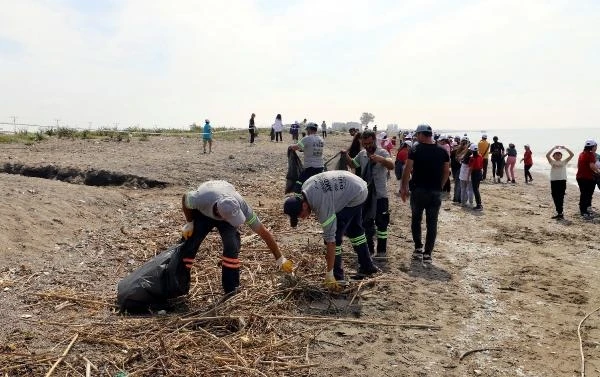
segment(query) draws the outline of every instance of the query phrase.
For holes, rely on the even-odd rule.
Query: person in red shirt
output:
[[[408,158],[409,149],[410,145],[410,142],[402,142],[402,143],[396,154],[396,158],[395,163],[394,172],[400,187],[400,182],[402,177],[404,166]],[[400,190],[398,188],[398,195]]]
[[[525,182],[526,184],[532,182],[533,180],[530,170],[533,164],[532,153],[530,147],[527,143],[524,147],[525,150],[524,155],[520,162],[524,162],[524,166]]]
[[[476,206],[472,209],[480,211],[483,209],[482,204],[481,197],[479,189],[480,185],[483,175],[483,158],[478,152],[478,147],[476,143],[472,143],[469,148],[473,153],[471,158],[469,162],[469,169],[470,171],[472,188],[476,203]]]
[[[595,188],[595,174],[598,175],[600,171],[596,165],[596,160],[595,153],[597,149],[597,143],[593,140],[587,140],[584,145],[584,149],[580,154],[578,160],[578,169],[576,174],[576,178],[580,191],[579,207],[581,215],[584,219],[590,219],[593,217],[593,213],[591,212],[592,200]]]

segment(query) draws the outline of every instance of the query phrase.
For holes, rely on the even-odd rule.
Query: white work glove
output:
[[[283,255],[275,261],[279,269],[284,272],[288,273],[292,273],[293,271],[293,263],[291,260],[287,260]]]
[[[194,225],[193,221],[185,224],[182,228],[182,237],[187,240],[188,238],[192,236],[194,228]]]
[[[338,291],[342,290],[340,285],[335,278],[333,272],[333,270],[327,272],[325,277],[324,286],[331,291]]]

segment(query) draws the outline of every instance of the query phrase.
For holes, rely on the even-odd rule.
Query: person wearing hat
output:
[[[304,169],[295,185],[294,192],[299,193],[301,190],[302,184],[309,178],[316,174],[323,172],[324,168],[323,150],[324,146],[324,141],[322,137],[318,135],[318,126],[314,123],[308,123],[306,126],[307,135],[296,144],[289,145],[289,149],[302,151],[304,154]]]
[[[477,146],[479,154],[482,156],[483,160],[482,177],[482,181],[485,181],[487,176],[488,163],[489,157],[490,148],[490,144],[487,140],[487,134],[483,134]]]
[[[363,223],[370,255],[374,255],[377,251],[376,258],[386,258],[387,254],[387,249],[388,227],[390,218],[389,211],[389,201],[387,191],[388,172],[394,168],[394,163],[388,152],[377,144],[375,132],[371,131],[366,131],[362,133],[361,140],[362,149],[355,158],[351,159],[344,150],[342,153],[346,156],[349,165],[355,168],[360,168],[359,176],[367,183],[368,191],[368,196],[363,207]],[[375,235],[377,239],[377,247],[375,250]]]
[[[290,226],[296,227],[299,219],[306,219],[313,213],[323,228],[323,236],[326,246],[326,267],[325,285],[329,288],[335,290],[340,288],[338,281],[344,279],[344,272],[342,260],[342,239],[345,234],[349,238],[358,258],[358,278],[374,274],[379,271],[373,264],[367,245],[367,241],[362,224],[362,211],[363,205],[368,195],[367,183],[359,177],[347,171],[337,170],[320,173],[313,176],[304,183],[300,193],[286,199],[284,203],[284,213],[290,217]]]
[[[564,219],[563,208],[564,198],[567,185],[567,165],[575,155],[571,150],[564,146],[560,146],[556,145],[547,152],[546,157],[551,166],[550,175],[550,181],[551,193],[557,214],[551,217],[553,219],[560,220]],[[562,158],[563,156],[561,150],[568,151],[569,155],[564,161]]]
[[[213,152],[212,151],[212,147],[213,131],[209,119],[205,119],[205,124],[203,128],[203,153],[206,154],[206,146],[208,143],[209,147],[209,153]]]
[[[238,256],[241,245],[240,234],[237,228],[245,223],[264,240],[276,260],[276,264],[281,271],[291,273],[293,269],[293,263],[282,255],[273,236],[265,227],[244,199],[236,190],[234,186],[225,181],[207,181],[200,185],[196,190],[185,193],[182,198],[182,210],[187,222],[183,227],[182,232],[183,238],[193,240],[194,250],[198,248],[207,235],[213,228],[217,228],[221,237],[223,245],[222,266],[222,284],[225,294],[230,294],[238,288],[240,280],[240,262]]]
[[[472,191],[475,198],[476,206],[472,209],[479,211],[483,210],[481,197],[479,188],[482,178],[483,173],[482,173],[484,161],[482,156],[478,151],[478,144],[472,143],[469,148],[471,150],[472,154],[471,158],[468,165],[469,167],[471,181]]]
[[[415,131],[418,144],[411,149],[403,172],[400,192],[402,201],[406,202],[409,196],[409,180],[411,180],[410,204],[412,213],[411,224],[411,230],[415,248],[412,259],[428,264],[432,264],[432,255],[437,234],[437,227],[439,210],[441,206],[441,191],[443,185],[449,177],[449,158],[448,153],[434,142],[432,128],[428,125],[419,125]],[[421,226],[423,211],[425,211],[427,231],[425,244],[422,243]]]
[[[595,188],[595,176],[599,175],[600,171],[596,165],[596,158],[595,154],[597,149],[597,144],[595,140],[587,140],[584,145],[584,149],[580,154],[578,160],[578,169],[576,174],[576,178],[580,191],[579,207],[581,215],[584,219],[590,219],[594,216],[591,210],[593,196]]]
[[[503,144],[498,141],[498,136],[493,136],[493,142],[490,146],[490,150],[492,166],[493,180],[495,183],[497,178],[497,183],[501,183],[501,179],[503,178],[504,166],[504,154],[505,150]]]
[[[293,121],[295,122],[290,126],[290,130],[289,131],[292,136],[292,142],[298,142],[298,138],[300,126],[297,121]]]

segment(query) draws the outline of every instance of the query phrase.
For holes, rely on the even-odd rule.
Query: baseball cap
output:
[[[477,151],[478,147],[477,144],[473,143],[471,143],[469,147],[470,150],[473,151]]]
[[[592,147],[597,145],[597,144],[595,140],[589,139],[590,140],[586,140],[585,145],[585,147]]]
[[[209,119],[205,119],[205,123],[210,123]]]
[[[487,134],[483,134],[482,137],[483,139],[487,139]]]
[[[313,129],[317,130],[318,129],[318,125],[315,123],[308,123],[306,127],[308,129]]]
[[[233,226],[237,227],[243,224],[246,219],[240,208],[239,202],[233,198],[229,197],[224,197],[217,201],[217,209],[219,213],[222,218]]]
[[[469,138],[467,136],[463,136],[461,139],[461,141],[469,141]]]
[[[302,209],[302,197],[297,195],[286,198],[284,202],[284,213],[290,217],[290,227],[296,227],[298,222],[298,217]]]
[[[431,126],[430,126],[426,124],[421,124],[420,126],[419,124],[415,131],[415,133],[426,132],[433,133]]]

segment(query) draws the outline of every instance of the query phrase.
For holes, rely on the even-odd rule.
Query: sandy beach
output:
[[[443,201],[432,269],[411,263],[410,208],[392,193],[398,189],[395,180],[390,180],[391,223],[387,262],[379,263],[383,273],[366,282],[352,282],[348,296],[330,298],[286,295],[258,296],[261,287],[276,287],[281,280],[265,247],[246,226],[242,235],[242,292],[225,307],[215,309],[211,315],[262,316],[261,328],[248,325],[244,330],[214,333],[212,338],[200,330],[186,333],[187,339],[212,344],[216,352],[188,358],[186,367],[203,371],[196,375],[267,376],[580,376],[581,358],[577,329],[584,316],[600,306],[600,248],[597,223],[582,221],[577,214],[578,188],[568,185],[564,221],[551,220],[554,211],[547,177],[537,174],[532,185],[524,185],[521,168],[517,170],[517,185],[485,183],[481,187],[484,210],[480,214]],[[92,375],[115,375],[120,370],[136,376],[175,375],[182,361],[179,349],[164,337],[173,358],[146,371],[152,348],[141,343],[149,336],[139,329],[139,345],[121,339],[120,326],[133,321],[114,312],[117,282],[149,258],[177,242],[184,221],[180,208],[181,194],[208,179],[225,179],[236,186],[275,235],[283,251],[298,267],[296,279],[321,279],[324,267],[319,226],[314,219],[292,231],[282,209],[289,135],[284,135],[284,143],[270,143],[262,133],[255,148],[248,145],[245,136],[228,141],[216,139],[213,154],[202,154],[200,139],[152,136],[146,141],[61,140],[53,138],[33,145],[0,144],[0,160],[6,172],[18,166],[35,167],[52,166],[79,172],[104,170],[130,176],[123,185],[89,186],[74,178],[70,182],[0,173],[0,352],[0,371],[3,376],[43,376],[61,355],[75,334],[79,336],[53,375],[85,375],[84,356],[95,366]],[[220,254],[218,234],[211,234],[199,253],[186,309],[162,316],[170,321],[210,309],[219,297],[220,279],[216,262]],[[586,376],[600,376],[600,312],[593,313],[581,327]],[[330,157],[351,143],[348,134],[327,137],[325,156]],[[269,308],[276,304],[278,317],[323,317],[348,321],[267,319]],[[356,267],[350,244],[345,244],[345,258],[349,271]],[[262,351],[266,343],[283,347],[290,352]],[[153,317],[135,318],[136,327],[157,319]],[[594,202],[597,207],[600,195],[595,192]]]

